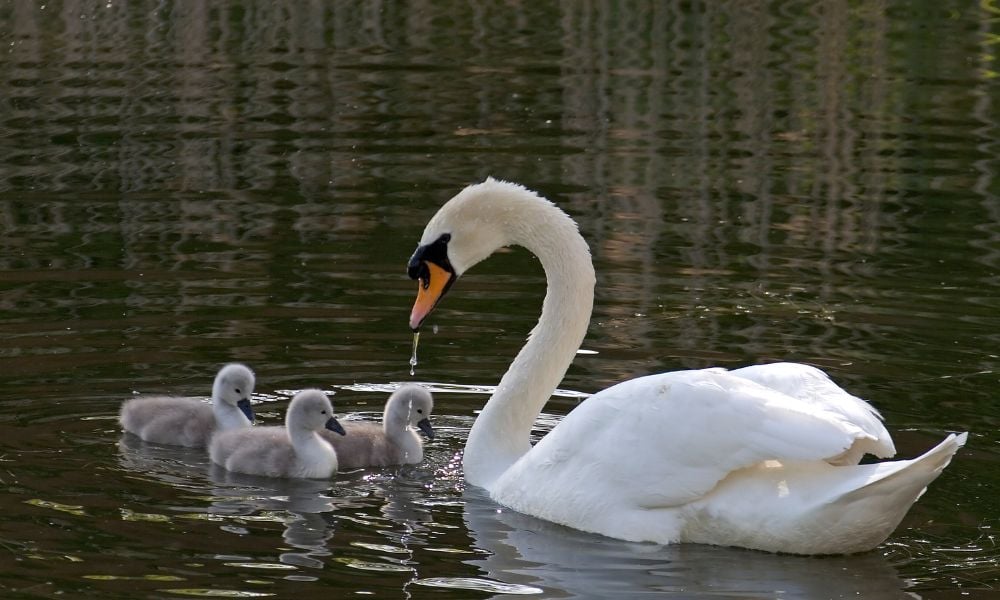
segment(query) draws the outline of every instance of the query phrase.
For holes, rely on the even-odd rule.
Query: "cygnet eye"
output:
[[[321,410],[321,414],[327,414],[327,412],[324,408],[324,410]]]
[[[417,409],[417,411],[419,414],[423,414],[423,413],[422,409]]]
[[[235,388],[235,392],[238,394],[241,394],[242,393],[240,389],[239,388]]]

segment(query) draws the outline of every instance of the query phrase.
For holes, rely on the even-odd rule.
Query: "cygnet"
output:
[[[336,450],[340,469],[372,467],[420,463],[423,457],[422,440],[414,429],[418,429],[430,439],[434,439],[434,432],[429,419],[433,408],[433,398],[429,391],[417,384],[407,384],[395,391],[386,402],[382,423],[359,421],[347,421],[343,423],[347,436],[334,436],[327,432],[320,433]]]
[[[215,431],[249,428],[252,424],[254,417],[250,402],[255,383],[254,373],[243,364],[231,363],[222,367],[216,376],[213,384],[211,405],[195,398],[160,396],[142,396],[125,401],[121,406],[119,420],[124,430],[148,442],[193,447],[205,447]]]
[[[317,434],[324,429],[344,435],[345,431],[334,416],[332,404],[322,390],[308,389],[300,392],[294,396],[286,412],[285,426],[258,427],[220,432],[213,437],[209,447],[209,456],[212,461],[230,471],[260,476],[287,478],[328,478],[338,471],[338,458],[332,446]]]

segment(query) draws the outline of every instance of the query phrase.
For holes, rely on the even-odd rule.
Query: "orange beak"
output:
[[[427,271],[419,278],[417,296],[410,315],[410,326],[413,331],[417,331],[424,320],[444,295],[456,277],[454,273],[430,261],[422,261]]]

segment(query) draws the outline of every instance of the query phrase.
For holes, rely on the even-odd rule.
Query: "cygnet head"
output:
[[[318,431],[325,428],[343,436],[347,433],[334,416],[333,406],[325,393],[317,389],[308,389],[299,392],[293,398],[288,408],[286,416],[286,426],[289,431],[296,430]]]
[[[255,381],[254,373],[245,365],[237,363],[232,363],[224,366],[218,373],[214,381],[212,394],[213,402],[221,402],[238,407],[252,423],[254,418],[250,400],[254,389]]]
[[[423,387],[415,384],[408,384],[402,386],[392,394],[386,404],[384,416],[384,423],[400,423],[404,426],[416,427],[429,439],[433,440],[435,436],[433,428],[429,419],[433,409],[433,398],[430,392]]]

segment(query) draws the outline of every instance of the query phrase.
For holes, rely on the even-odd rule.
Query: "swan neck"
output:
[[[313,443],[318,437],[315,432],[307,428],[290,426],[287,429],[289,438],[293,445],[297,447]]]
[[[399,437],[401,433],[405,432],[407,428],[408,416],[404,417],[391,407],[387,407],[383,415],[382,426],[383,432],[388,439]]]
[[[212,407],[218,430],[222,431],[249,426],[250,422],[242,411],[237,407],[229,404],[219,399],[214,398]]]
[[[318,432],[304,427],[288,427],[288,433],[289,439],[297,454],[301,457],[306,457],[311,456],[315,453],[321,455],[326,454],[325,450],[331,445],[322,438]]]
[[[489,489],[496,479],[530,449],[530,434],[538,415],[564,376],[586,334],[592,310],[595,276],[588,247],[571,219],[555,207],[549,206],[545,217],[534,219],[542,224],[513,242],[525,247],[538,257],[545,271],[547,287],[539,320],[472,427],[463,458],[466,479],[472,484]]]

